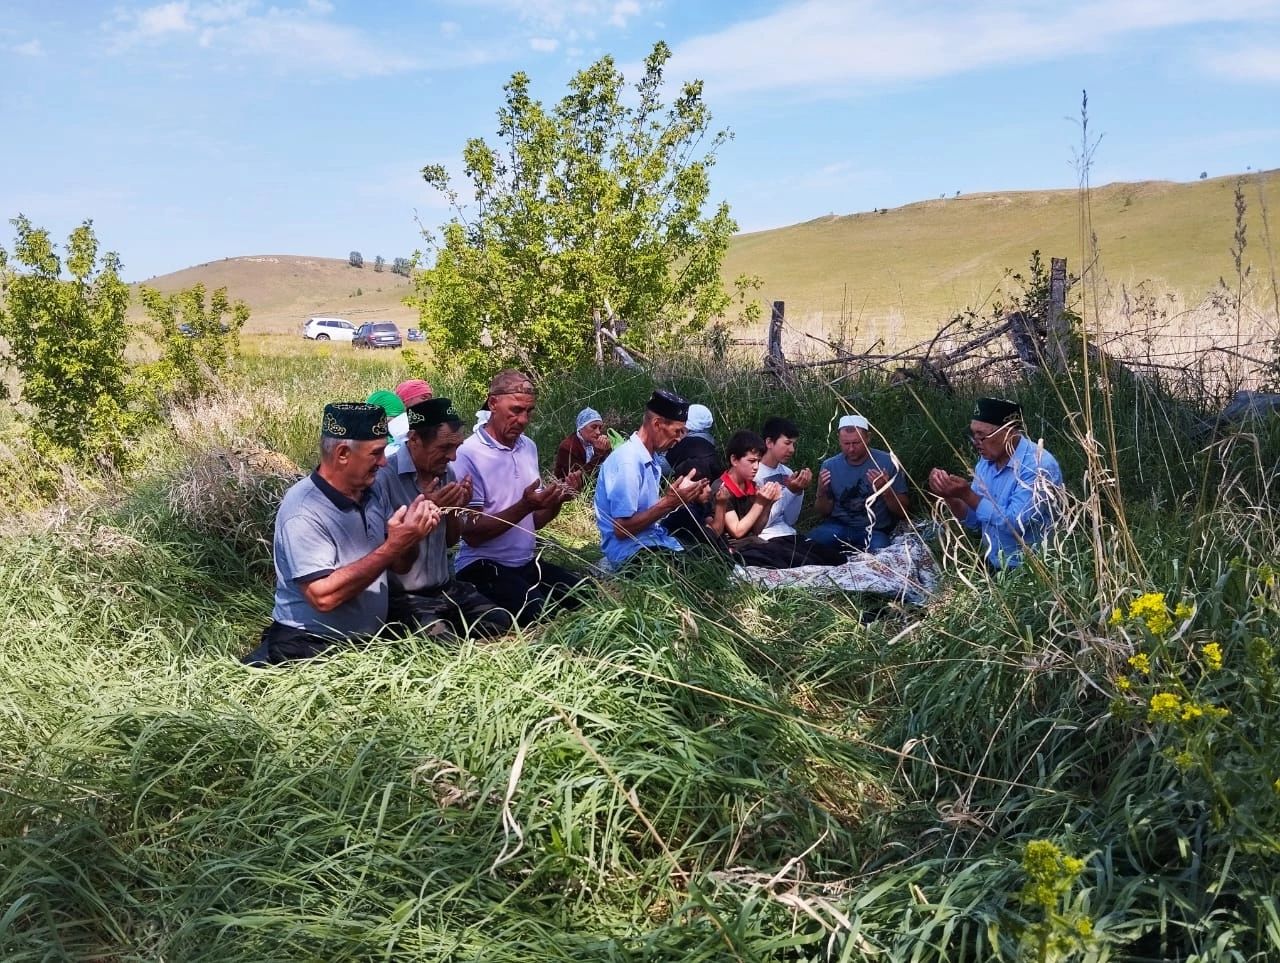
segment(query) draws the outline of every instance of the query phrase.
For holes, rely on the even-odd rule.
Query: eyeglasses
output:
[[[970,429],[968,433],[971,440],[974,444],[979,444],[984,443],[995,436],[1007,430],[1009,425],[1006,424],[989,433],[983,434],[979,434]]]

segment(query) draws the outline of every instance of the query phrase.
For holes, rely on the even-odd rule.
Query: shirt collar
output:
[[[509,447],[502,444],[498,441],[482,425],[475,428],[474,435],[478,436],[480,442],[490,448],[501,451],[515,451],[520,448],[521,444],[527,441],[526,436],[522,433],[517,439],[515,444]]]
[[[417,469],[413,461],[407,445],[407,443],[393,454],[394,463],[393,467],[397,474],[402,475],[410,474],[417,475]]]
[[[312,472],[310,477],[314,485],[329,499],[331,503],[341,511],[362,510],[367,504],[372,495],[372,489],[370,488],[364,491],[360,500],[356,501],[339,491],[330,483],[322,477],[317,469]]]

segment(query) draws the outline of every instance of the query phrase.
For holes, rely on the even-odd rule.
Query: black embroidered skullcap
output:
[[[362,402],[336,402],[325,405],[322,424],[322,436],[349,441],[381,440],[388,437],[388,425],[386,412],[381,406]]]
[[[1018,403],[1004,399],[990,398],[979,398],[977,402],[971,419],[998,426],[1013,422],[1021,422],[1022,408]]]
[[[687,422],[690,403],[675,393],[659,389],[653,392],[646,405],[646,409],[666,419],[681,422]]]
[[[461,419],[454,408],[450,399],[441,397],[428,399],[409,406],[406,410],[410,430],[421,430],[448,423],[456,427],[461,424]]]
[[[488,395],[493,396],[516,394],[536,395],[536,389],[531,379],[524,373],[514,369],[506,369],[494,375],[489,384]]]

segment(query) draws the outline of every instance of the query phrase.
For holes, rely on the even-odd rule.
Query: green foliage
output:
[[[709,171],[728,132],[711,132],[711,116],[703,100],[701,82],[686,82],[670,104],[663,104],[663,70],[671,50],[659,42],[645,60],[645,73],[629,96],[612,58],[604,57],[571,79],[568,94],[549,109],[530,95],[529,77],[517,72],[505,87],[506,101],[498,113],[500,148],[472,138],[462,154],[475,208],[463,208],[442,164],[423,168],[425,181],[446,194],[457,215],[433,238],[435,265],[417,276],[416,297],[429,342],[460,362],[477,383],[504,365],[559,372],[593,357],[592,311],[598,308],[626,321],[625,341],[630,345],[673,344],[703,327],[730,303],[718,271],[735,225],[724,202],[706,216],[710,193]]]
[[[363,268],[363,255],[358,251],[351,251],[349,255],[349,266],[356,268]]]
[[[391,272],[403,276],[407,278],[411,276],[413,264],[412,259],[401,257],[396,257],[393,262]]]
[[[128,289],[118,276],[121,261],[113,252],[98,258],[98,242],[89,220],[73,231],[68,239],[65,265],[70,278],[63,278],[63,264],[45,230],[36,228],[21,214],[11,221],[16,231],[13,266],[0,248],[0,335],[7,344],[3,360],[17,370],[21,380],[21,399],[29,408],[30,437],[38,450],[53,457],[97,458],[119,463],[145,419],[126,359]]]
[[[168,296],[145,286],[141,288],[140,295],[153,328],[153,335],[163,351],[160,361],[149,369],[157,387],[172,401],[181,404],[189,404],[220,389],[225,375],[234,363],[239,351],[239,335],[249,316],[249,307],[242,301],[230,302],[226,288],[215,289],[207,303],[204,284],[196,285]]]
[[[380,255],[376,255],[374,262],[374,271],[379,273],[383,272],[385,264],[385,259]]]

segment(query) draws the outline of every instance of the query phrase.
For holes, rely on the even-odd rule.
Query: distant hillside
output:
[[[400,303],[411,287],[409,280],[388,270],[375,272],[370,261],[361,269],[352,268],[345,259],[281,255],[232,257],[203,264],[141,282],[168,293],[203,282],[208,290],[226,286],[230,297],[244,300],[252,309],[248,331],[258,333],[299,333],[306,318],[313,315],[337,316],[353,321],[392,319],[404,327],[417,322],[417,312]],[[131,317],[143,317],[142,309],[134,297]]]
[[[1077,274],[1081,268],[1080,199],[1076,190],[974,194],[922,202],[886,211],[827,217],[779,229],[741,235],[733,239],[723,270],[728,279],[746,271],[763,277],[762,300],[785,300],[788,321],[811,331],[834,330],[841,322],[878,336],[929,335],[939,321],[987,299],[1007,268],[1025,270],[1031,250],[1068,258],[1069,271]],[[1236,176],[1186,183],[1160,182],[1118,183],[1092,189],[1089,202],[1105,277],[1115,285],[1149,279],[1195,303],[1224,275],[1235,275],[1230,253],[1235,227],[1234,192]],[[1259,200],[1264,187],[1276,248],[1280,248],[1280,171],[1245,175],[1249,245],[1246,253],[1256,279],[1269,287],[1270,273]]]
[[[789,324],[817,333],[835,331],[843,321],[849,333],[898,341],[931,335],[940,320],[988,300],[1007,268],[1025,270],[1031,250],[1067,258],[1072,274],[1081,267],[1080,200],[1076,190],[975,194],[925,201],[890,210],[828,217],[773,230],[740,235],[732,240],[723,271],[727,280],[747,271],[763,277],[762,301],[785,300]],[[1114,284],[1151,280],[1163,290],[1177,291],[1183,303],[1197,303],[1222,275],[1232,275],[1235,175],[1189,183],[1151,182],[1111,184],[1093,189],[1089,201],[1105,277]],[[296,334],[307,316],[321,314],[360,320],[387,318],[406,326],[417,322],[417,313],[401,303],[411,284],[397,274],[352,268],[342,259],[275,255],[226,258],[144,282],[168,292],[203,281],[209,289],[224,286],[251,306],[250,332]],[[1268,286],[1271,272],[1261,215],[1263,191],[1280,246],[1280,170],[1247,175],[1248,260],[1257,281]]]

